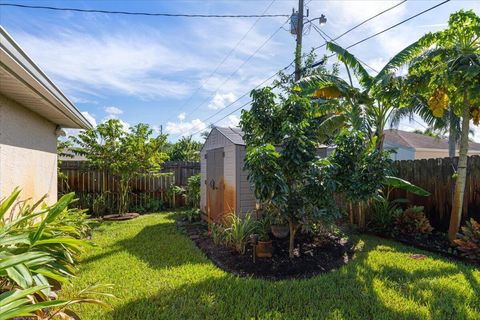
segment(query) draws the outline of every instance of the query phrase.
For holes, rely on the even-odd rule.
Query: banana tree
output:
[[[395,75],[395,71],[414,57],[429,43],[430,38],[422,38],[400,52],[389,61],[376,76],[370,75],[359,60],[347,50],[332,42],[327,42],[327,48],[336,54],[338,59],[345,65],[348,77],[348,82],[338,76],[326,75],[315,75],[301,79],[299,85],[305,93],[322,100],[337,100],[338,112],[345,115],[348,124],[356,130],[367,132],[371,139],[376,139],[376,146],[378,150],[383,150],[384,130],[390,117],[394,111],[404,106],[404,100],[401,94],[405,83],[402,78]],[[355,87],[353,83],[351,70],[358,81],[360,87]]]

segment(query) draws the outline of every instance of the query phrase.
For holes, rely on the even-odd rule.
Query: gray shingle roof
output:
[[[243,139],[243,133],[241,129],[240,128],[222,127],[214,127],[221,133],[234,144],[239,145],[245,145],[245,143]]]

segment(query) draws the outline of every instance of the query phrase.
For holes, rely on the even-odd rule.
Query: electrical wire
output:
[[[326,42],[328,42],[325,37],[327,37],[330,41],[335,43],[338,44],[338,42],[337,42],[325,32],[318,27],[314,25],[313,26],[313,27]],[[380,73],[377,70],[369,65],[368,64],[357,57],[356,58],[359,62],[367,67],[373,71],[377,73]]]
[[[337,40],[368,22],[378,17],[383,14],[392,10],[406,2],[408,0],[404,0],[384,10],[365,20],[354,26],[338,36],[333,39]],[[325,46],[327,44],[322,45],[314,48],[314,50],[316,50],[320,48]]]
[[[203,86],[207,84],[210,79],[216,74],[219,69],[231,55],[235,52],[238,47],[248,35],[255,27],[261,18],[260,16],[251,26],[249,29],[236,44],[227,54],[211,73],[209,75],[206,80],[202,81],[201,85],[197,87],[197,88],[190,96],[187,100],[180,108],[177,112],[180,113],[182,112],[192,99],[200,90]],[[266,13],[271,7],[276,0],[272,0],[262,13],[262,14],[266,14]],[[175,114],[166,121],[167,123],[177,116]]]
[[[286,14],[246,14],[242,15],[222,14],[188,14],[166,13],[141,12],[121,11],[116,11],[93,9],[87,9],[73,8],[63,7],[41,6],[26,5],[22,4],[4,3],[0,3],[0,6],[21,8],[28,9],[38,9],[45,10],[62,11],[66,11],[88,13],[118,14],[121,15],[149,16],[160,17],[174,17],[197,18],[263,18],[286,17],[290,16]]]
[[[215,90],[215,92],[207,97],[198,105],[192,110],[188,113],[192,113],[197,110],[206,103],[210,100],[217,94],[221,87],[227,83],[237,72],[255,56],[269,41],[275,37],[282,28],[289,20],[288,18],[282,25],[253,52],[249,57],[242,62],[240,66],[239,66],[220,84]],[[238,99],[233,102],[230,105],[238,101],[240,99]]]
[[[438,4],[420,12],[406,19],[402,20],[402,21],[379,32],[373,35],[363,39],[345,48],[348,49],[375,37],[400,25],[409,21],[434,9],[439,7],[444,4],[449,2],[452,0],[446,0]],[[234,110],[223,117],[212,123],[215,124],[224,119],[228,116],[239,110],[252,101],[249,102]],[[211,118],[220,112],[224,110],[234,104],[238,99],[237,100],[224,108],[218,112],[217,112],[202,122],[203,122]],[[318,62],[308,68],[314,67],[324,62],[323,60]],[[208,128],[208,126],[198,131],[191,135],[196,134]],[[326,45],[326,44],[321,45],[317,49]],[[383,13],[388,11],[388,9],[383,11]],[[254,88],[254,89],[258,88],[261,84]],[[340,36],[333,39],[337,40]],[[248,94],[249,93],[245,93],[242,97]],[[327,57],[335,56],[333,54]],[[356,29],[354,28],[348,29],[350,30]],[[368,21],[372,19],[369,17]],[[378,14],[374,16],[380,16]],[[394,8],[393,6],[390,10]],[[404,3],[405,1],[401,2]],[[345,35],[346,33],[342,34]]]

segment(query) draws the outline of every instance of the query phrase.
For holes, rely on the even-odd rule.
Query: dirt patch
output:
[[[122,215],[120,214],[114,214],[103,216],[102,219],[108,221],[117,221],[130,220],[138,217],[141,215],[138,213],[127,213]]]
[[[308,278],[323,273],[334,271],[347,263],[353,257],[354,245],[346,240],[332,235],[320,239],[301,234],[296,237],[296,251],[298,255],[294,258],[288,258],[288,239],[273,239],[273,258],[253,258],[253,248],[248,244],[246,253],[242,255],[230,248],[222,245],[215,245],[208,235],[206,224],[190,224],[180,221],[178,225],[215,265],[228,272],[244,277],[262,278],[272,280]]]

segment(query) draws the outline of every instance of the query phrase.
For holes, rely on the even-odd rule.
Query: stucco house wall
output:
[[[22,190],[21,195],[23,199],[30,198],[36,200],[47,194],[46,202],[51,204],[57,200],[57,159],[56,148],[57,138],[55,134],[56,125],[0,94],[0,199],[8,196],[15,187],[21,186]]]

